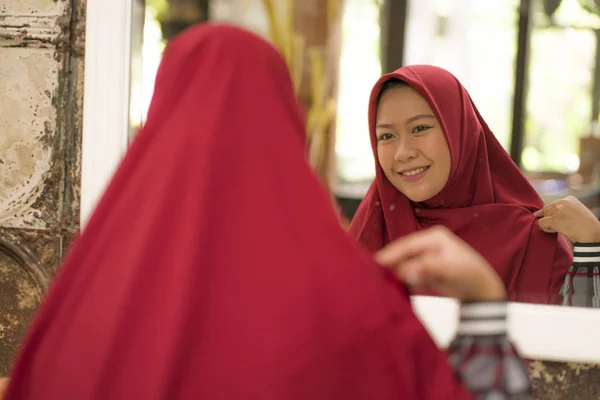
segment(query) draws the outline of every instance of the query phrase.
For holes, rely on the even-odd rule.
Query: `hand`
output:
[[[0,377],[0,400],[2,400],[4,397],[6,393],[7,388],[10,381],[10,378],[6,377],[2,377],[1,379]]]
[[[600,242],[600,222],[594,214],[576,198],[571,196],[550,203],[534,213],[535,216],[540,218],[538,222],[542,230],[549,233],[554,233],[558,232],[574,243],[581,243]]]
[[[486,260],[468,245],[446,228],[439,226],[405,236],[386,246],[375,255],[375,260],[382,265],[392,267],[395,271],[397,276],[412,289],[428,288],[443,296],[454,297],[462,301],[488,301],[501,300],[506,297],[506,290],[502,281]]]

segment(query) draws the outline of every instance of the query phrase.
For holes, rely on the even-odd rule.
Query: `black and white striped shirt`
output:
[[[577,306],[600,307],[600,243],[575,243],[573,253],[573,264],[568,271],[562,288],[560,293],[563,298],[563,304]]]
[[[464,303],[461,307],[458,334],[449,347],[449,361],[457,376],[475,398],[480,399],[524,400],[532,398],[532,388],[526,365],[507,338],[507,302],[503,301],[493,302]]]

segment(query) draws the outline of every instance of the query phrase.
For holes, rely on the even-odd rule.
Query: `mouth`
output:
[[[401,177],[405,180],[413,182],[418,180],[422,178],[426,173],[430,166],[424,166],[426,167],[421,167],[409,170],[398,172]]]
[[[402,175],[403,176],[408,176],[406,177],[413,176],[423,173],[428,169],[429,169],[429,166],[425,166],[427,167],[421,167],[410,170],[402,171],[398,173]]]

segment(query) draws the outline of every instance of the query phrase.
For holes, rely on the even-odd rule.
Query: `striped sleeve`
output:
[[[473,396],[479,399],[532,399],[531,384],[525,364],[507,338],[507,302],[492,302],[465,303],[461,306],[460,319],[457,336],[449,347],[449,360],[451,365],[458,377],[469,390]]]
[[[573,263],[568,272],[564,283],[560,293],[563,299],[563,304],[568,305],[600,308],[600,243],[575,243],[573,253]]]

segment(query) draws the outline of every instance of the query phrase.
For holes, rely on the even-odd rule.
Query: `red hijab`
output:
[[[451,156],[451,172],[447,183],[442,191],[424,204],[413,203],[389,182],[377,162],[376,177],[352,222],[350,232],[362,245],[372,251],[376,251],[391,241],[412,232],[436,225],[445,225],[483,255],[495,268],[511,293],[537,293],[558,292],[572,260],[571,252],[565,239],[555,234],[548,234],[541,231],[532,212],[543,207],[543,201],[497,140],[479,113],[466,90],[452,74],[438,66],[416,65],[401,68],[380,78],[371,92],[369,108],[369,124],[372,149],[377,161],[377,144],[375,129],[378,97],[384,83],[391,78],[397,78],[407,83],[426,99],[437,117],[446,136]]]
[[[406,290],[363,255],[340,226],[328,196],[305,161],[304,126],[284,60],[270,44],[249,32],[224,25],[203,25],[189,29],[170,44],[159,71],[148,121],[134,142],[88,224],[77,241],[36,318],[14,368],[6,399],[80,400],[181,399],[290,399],[432,399],[469,397],[453,375],[446,360],[412,312]]]

